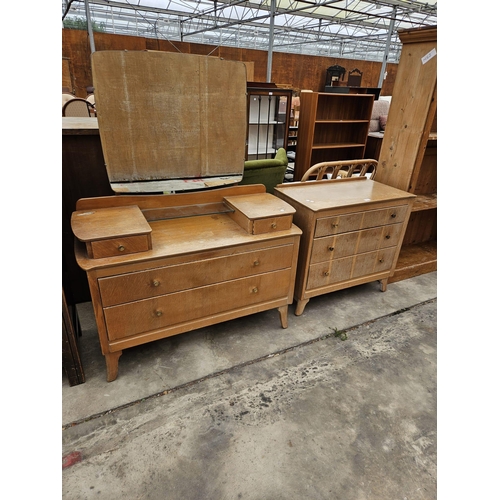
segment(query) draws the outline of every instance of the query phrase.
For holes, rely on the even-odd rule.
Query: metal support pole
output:
[[[276,6],[276,0],[271,0],[271,11],[270,20],[269,39],[269,43],[267,63],[267,67],[266,82],[271,82],[272,66],[273,43],[274,41],[274,22]]]
[[[382,64],[381,71],[379,77],[378,84],[378,88],[382,88],[384,76],[386,70],[387,60],[389,52],[392,34],[394,29],[396,14],[396,8],[394,5],[393,10],[393,14],[390,22],[386,44]]]
[[[88,0],[85,0],[85,5],[87,21],[87,26],[89,38],[91,53],[95,53],[95,47],[93,34],[92,23],[90,14],[90,10]]]

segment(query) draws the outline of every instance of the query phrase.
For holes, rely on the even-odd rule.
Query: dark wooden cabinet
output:
[[[267,84],[263,83],[255,84],[249,82],[247,88],[248,129],[247,131],[246,160],[274,158],[276,151],[280,148],[287,150],[291,107],[292,90],[280,88],[271,83]]]
[[[90,301],[90,293],[86,274],[76,263],[74,252],[74,237],[71,227],[71,214],[75,211],[77,199],[89,197],[112,195],[113,191],[111,189],[105,165],[99,132],[96,118],[78,118],[62,117],[62,255],[63,283],[68,303],[72,304]]]

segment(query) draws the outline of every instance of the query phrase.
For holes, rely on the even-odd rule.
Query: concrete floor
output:
[[[436,498],[436,387],[437,272],[390,284],[382,294],[375,282],[311,299],[300,318],[289,309],[289,329],[281,329],[277,311],[269,311],[208,327],[124,351],[120,359],[118,379],[107,384],[104,358],[100,350],[91,304],[79,305],[83,334],[79,342],[87,382],[71,388],[63,374],[62,387],[62,448],[63,456],[62,499],[128,499],[208,500],[239,499],[264,500],[298,499],[385,500],[431,500]],[[348,335],[344,342],[334,332],[343,331]]]

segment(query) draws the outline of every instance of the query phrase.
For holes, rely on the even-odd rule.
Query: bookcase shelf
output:
[[[300,99],[300,119],[297,137],[297,142],[294,172],[294,180],[299,181],[307,170],[313,165],[320,162],[328,161],[358,159],[363,158],[368,132],[374,97],[372,94],[341,94],[310,92],[301,92]]]

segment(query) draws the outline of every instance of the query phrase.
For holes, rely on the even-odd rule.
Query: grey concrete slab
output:
[[[70,500],[104,498],[108,500],[121,499],[217,500],[228,499],[266,500],[314,499],[365,500],[381,499],[434,500],[436,496],[436,300],[420,290],[422,279],[399,287],[391,286],[386,294],[351,292],[343,295],[349,307],[337,312],[332,321],[324,309],[334,310],[329,301],[322,299],[322,307],[313,304],[305,316],[294,320],[293,330],[302,318],[302,330],[291,334],[302,340],[311,331],[310,340],[277,354],[234,366],[156,397],[151,397],[63,429],[63,454],[79,451],[82,461],[63,470],[62,481],[63,499]],[[347,340],[341,341],[330,328],[337,324],[341,328],[359,318],[370,317],[375,306],[383,311],[391,290],[407,297],[420,293],[420,299],[390,312],[347,329]],[[221,358],[220,366],[240,358],[226,346],[226,350],[217,347],[212,366],[219,366],[214,360]],[[357,303],[359,314],[351,318],[353,303],[345,295],[366,299],[366,304]],[[190,378],[180,373],[191,368],[184,364],[172,370],[178,380]],[[213,339],[206,331],[200,338],[207,344]],[[428,277],[423,281],[432,289],[432,278]],[[331,300],[339,309],[341,300]]]
[[[110,410],[189,383],[242,364],[271,355],[323,336],[335,330],[342,330],[366,323],[437,297],[437,273],[433,272],[398,282],[389,284],[386,292],[381,292],[377,281],[311,299],[301,316],[294,316],[294,305],[289,308],[289,325],[287,329],[281,329],[277,310],[268,311],[230,321],[125,350],[120,358],[118,379],[108,384],[104,358],[101,353],[91,303],[80,304],[78,308],[83,332],[80,342],[81,355],[86,377],[85,384],[70,387],[64,375],[62,382],[62,424],[67,425],[87,419]]]

